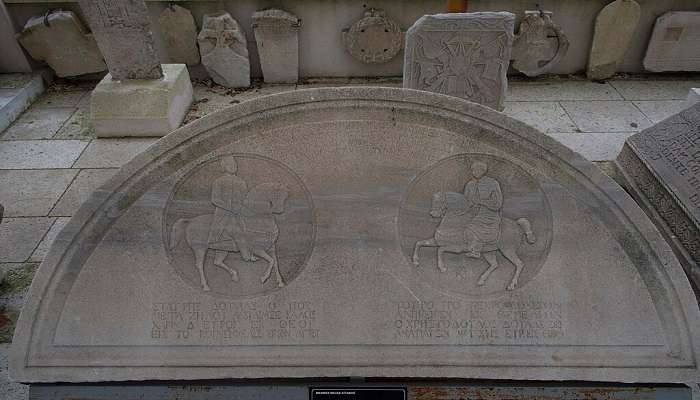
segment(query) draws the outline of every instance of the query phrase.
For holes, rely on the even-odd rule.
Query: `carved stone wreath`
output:
[[[396,22],[386,17],[384,10],[371,8],[365,12],[364,17],[356,22],[349,28],[342,31],[343,43],[346,49],[353,57],[362,62],[367,63],[384,63],[389,61],[396,56],[403,47],[404,39],[404,33]]]

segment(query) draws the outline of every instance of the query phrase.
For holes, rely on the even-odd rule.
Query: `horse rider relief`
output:
[[[464,233],[467,246],[466,256],[474,258],[481,258],[481,251],[484,244],[496,242],[500,234],[501,214],[503,199],[500,185],[498,181],[486,175],[488,167],[484,162],[474,162],[471,167],[473,178],[465,185],[464,194],[466,199],[476,210],[476,214],[467,226]]]

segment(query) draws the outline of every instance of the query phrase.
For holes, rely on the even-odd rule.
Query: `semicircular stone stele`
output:
[[[194,122],[168,135],[135,158],[91,197],[59,235],[36,275],[14,336],[10,375],[22,382],[52,382],[341,376],[394,377],[439,377],[642,382],[696,382],[698,375],[700,312],[687,279],[665,240],[629,196],[592,164],[535,129],[485,107],[449,96],[406,89],[358,87],[303,90],[250,100]]]
[[[404,44],[404,33],[396,22],[386,16],[386,12],[381,9],[370,8],[365,12],[363,17],[348,28],[342,31],[342,35],[343,43],[347,51],[356,59],[364,63],[373,64],[390,62],[403,48]]]
[[[562,59],[567,53],[569,46],[569,42],[563,31],[552,19],[552,11],[525,11],[525,15],[520,25],[518,34],[514,38],[512,53],[513,67],[528,76],[534,77],[551,71]]]
[[[590,51],[586,74],[590,80],[603,80],[611,77],[617,72],[617,68],[623,60],[635,32],[641,16],[641,6],[634,0],[616,0],[603,8],[596,18],[593,38]]]

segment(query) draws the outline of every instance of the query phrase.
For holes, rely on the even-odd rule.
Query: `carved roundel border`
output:
[[[550,252],[553,233],[552,213],[548,198],[539,181],[520,166],[504,158],[488,154],[463,153],[441,159],[423,170],[411,181],[402,198],[398,217],[398,231],[401,250],[407,261],[412,267],[418,281],[440,290],[465,299],[481,299],[510,292],[516,292],[531,281],[538,275]],[[480,287],[478,280],[490,266],[483,254],[478,259],[466,257],[466,252],[444,254],[443,258],[446,271],[442,274],[437,267],[437,252],[435,248],[422,247],[419,251],[419,265],[415,267],[413,261],[413,252],[416,241],[434,238],[441,220],[430,216],[431,200],[434,193],[445,191],[462,193],[466,184],[471,178],[470,165],[477,160],[488,165],[486,175],[498,181],[503,195],[502,221],[499,228],[499,238],[511,237],[518,257],[524,264],[520,277],[513,288],[508,288],[515,274],[515,264],[506,257],[503,251],[495,250],[498,266]],[[536,241],[531,245],[523,229],[516,221],[521,218],[526,218],[530,224]],[[437,178],[439,172],[448,172],[449,176]],[[506,219],[511,221],[504,229]],[[515,199],[526,200],[518,203]],[[455,168],[455,164],[462,166]]]
[[[163,246],[171,267],[183,282],[202,293],[237,300],[252,299],[270,294],[282,289],[294,281],[304,270],[312,253],[316,239],[316,225],[313,200],[310,192],[301,179],[294,171],[279,161],[255,154],[243,153],[213,153],[185,167],[171,187],[162,216],[162,230]],[[232,282],[230,273],[213,265],[215,250],[209,249],[205,255],[205,275],[211,290],[207,291],[202,289],[200,278],[193,279],[199,275],[194,252],[187,241],[186,234],[181,235],[176,247],[170,247],[175,217],[171,214],[184,213],[175,206],[176,196],[185,189],[186,184],[199,175],[205,175],[203,169],[220,169],[221,158],[233,156],[239,164],[239,170],[243,175],[247,164],[267,164],[266,173],[291,178],[283,184],[290,189],[283,217],[287,217],[288,206],[290,202],[295,202],[295,206],[291,207],[296,219],[290,223],[296,223],[294,232],[289,232],[285,235],[285,230],[277,217],[275,221],[280,231],[280,235],[276,242],[280,270],[284,285],[278,285],[274,270],[266,282],[251,279],[243,280],[246,275],[250,278],[252,272],[259,279],[268,268],[267,262],[261,258],[253,262],[244,262],[238,252],[229,252],[224,263],[238,272],[239,282]],[[227,287],[240,285],[246,282],[261,284],[259,290],[244,290],[239,294],[222,291],[221,286]],[[280,242],[292,237],[297,249],[300,245],[304,250],[300,252],[288,248],[295,256],[285,256],[280,248]],[[199,206],[210,201],[202,199],[203,189],[209,194],[209,185],[203,186],[199,184]],[[194,216],[211,214],[215,208],[212,204],[210,213],[199,212]],[[183,267],[183,256],[187,257],[188,266]],[[257,185],[248,183],[249,190]],[[253,167],[247,165],[248,171]]]

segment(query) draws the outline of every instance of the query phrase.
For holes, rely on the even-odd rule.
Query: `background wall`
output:
[[[252,14],[258,10],[271,7],[284,9],[293,13],[303,20],[300,35],[300,77],[333,77],[402,76],[403,51],[388,63],[376,65],[364,64],[356,60],[345,51],[341,39],[341,30],[348,27],[363,15],[365,9],[371,7],[384,9],[389,17],[397,21],[402,28],[407,29],[422,15],[443,12],[446,6],[446,0],[248,0],[226,1],[192,0],[188,1],[172,1],[190,9],[200,29],[203,14],[226,10],[242,25],[246,32],[253,76],[260,77],[260,70],[251,22]],[[525,10],[535,10],[538,3],[542,9],[554,12],[554,21],[562,27],[571,42],[568,54],[551,73],[566,74],[582,72],[586,66],[595,18],[600,10],[613,0],[470,0],[469,11],[511,11],[520,19]],[[637,0],[642,7],[642,16],[633,42],[627,53],[619,72],[643,72],[642,62],[655,19],[668,11],[700,11],[700,0]],[[82,18],[77,2],[56,2],[52,0],[4,0],[16,28],[20,29],[30,17],[43,14],[50,9],[72,10]],[[153,22],[169,3],[161,1],[147,1]],[[193,76],[202,76],[203,68],[190,68]],[[161,51],[159,32],[155,34]]]

